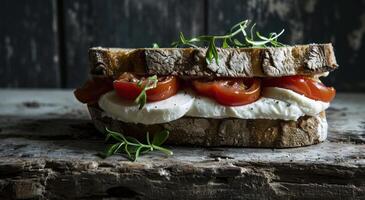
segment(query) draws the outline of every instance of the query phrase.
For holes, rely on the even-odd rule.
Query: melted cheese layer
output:
[[[224,106],[209,98],[196,95],[193,91],[181,91],[177,94],[163,101],[147,103],[140,111],[137,104],[131,102],[122,100],[112,91],[102,96],[99,101],[99,106],[105,111],[108,116],[125,122],[147,124],[156,124],[169,122],[185,116],[211,118],[229,118],[252,119],[272,119],[295,120],[302,116],[307,115],[313,116],[329,107],[329,103],[313,100],[287,89],[275,88],[266,88],[263,92],[263,96],[257,101],[247,105],[239,106]]]

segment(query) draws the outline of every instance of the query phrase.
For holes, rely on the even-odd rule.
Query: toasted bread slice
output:
[[[144,48],[138,49],[104,48],[98,47],[89,49],[89,55],[91,66],[91,74],[98,75],[104,75],[113,77],[117,77],[124,72],[133,72],[146,75],[175,75],[185,79],[217,77],[275,77],[295,75],[315,75],[334,70],[338,67],[335,56],[333,46],[330,44],[316,44],[289,46],[282,47],[254,48],[218,48],[219,59],[217,64],[215,61],[207,63],[205,58],[206,48]]]
[[[146,132],[153,134],[165,129],[170,130],[170,135],[167,141],[168,144],[206,146],[225,146],[250,147],[283,148],[305,146],[315,144],[324,141],[327,136],[327,123],[324,111],[316,116],[305,116],[301,117],[296,121],[274,120],[266,119],[232,119],[234,118],[220,119],[185,117],[166,123],[150,125],[127,123],[109,117],[97,106],[89,106],[89,110],[95,126],[100,132],[105,132],[105,127],[115,131],[122,132],[127,135],[135,137],[139,139],[145,139]]]

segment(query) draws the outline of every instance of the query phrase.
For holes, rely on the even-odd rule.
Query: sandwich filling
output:
[[[92,104],[96,104],[105,111],[106,116],[129,123],[156,124],[169,122],[185,116],[189,117],[212,118],[265,119],[296,120],[302,116],[315,116],[329,107],[329,102],[334,98],[335,90],[325,86],[316,78],[301,76],[297,76],[266,78],[218,78],[214,80],[197,80],[185,81],[173,76],[161,77],[143,77],[128,73],[124,73],[116,80],[91,80],[83,88],[76,90],[75,94],[81,102]]]
[[[105,112],[106,116],[129,123],[154,124],[164,123],[179,119],[183,116],[209,118],[228,118],[251,119],[271,119],[296,120],[300,117],[305,115],[314,116],[329,107],[329,103],[313,100],[287,89],[275,88],[268,88],[263,91],[263,96],[255,102],[249,104],[238,106],[230,106],[222,105],[207,97],[201,96],[190,90],[186,91],[180,91],[175,95],[167,99],[160,101],[148,103],[141,109],[133,102],[119,98],[114,91],[110,91],[101,97],[98,104]]]

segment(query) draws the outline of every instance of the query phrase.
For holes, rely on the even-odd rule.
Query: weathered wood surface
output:
[[[36,90],[0,90],[0,199],[137,199],[265,199],[365,199],[365,95],[355,94],[339,94],[328,111],[329,131],[329,140],[321,144],[302,148],[282,149],[216,148],[169,147],[175,152],[170,158],[158,153],[144,155],[136,162],[127,161],[123,156],[114,156],[104,160],[95,155],[104,149],[103,138],[94,128],[88,118],[86,108],[75,101],[70,91]]]

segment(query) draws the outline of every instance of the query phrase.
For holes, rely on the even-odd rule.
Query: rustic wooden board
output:
[[[204,0],[186,0],[182,1],[172,0],[162,0],[156,1],[144,0],[136,1],[122,0],[102,1],[94,0],[90,1],[74,0],[65,0],[63,8],[64,13],[65,49],[66,79],[67,87],[78,87],[87,79],[89,67],[87,50],[93,46],[120,47],[152,47],[153,42],[156,42],[163,46],[168,46],[173,41],[177,39],[179,31],[182,31],[188,35],[204,34]]]
[[[58,32],[56,0],[44,1],[40,0],[28,1],[18,1],[6,0],[1,2],[0,11],[0,78],[0,87],[60,87],[60,81],[58,47]]]
[[[43,199],[76,199],[136,199],[140,198],[153,199],[276,199],[280,198],[311,199],[365,199],[365,95],[357,94],[339,94],[328,111],[328,119],[330,128],[328,141],[321,144],[302,148],[282,149],[222,148],[170,147],[175,153],[170,158],[157,152],[143,156],[136,162],[127,161],[123,156],[117,155],[104,160],[95,155],[105,147],[102,136],[94,128],[88,118],[86,107],[75,101],[70,91],[38,90],[0,90],[1,101],[0,102],[0,199]]]
[[[337,90],[356,91],[365,92],[365,80],[363,77],[363,66],[365,62],[365,57],[361,56],[365,50],[364,36],[365,34],[365,0],[356,1],[356,6],[345,1],[337,0],[328,1],[314,0],[308,1],[294,0],[290,1],[286,0],[245,0],[247,1],[233,0],[228,1],[220,0],[208,1],[208,33],[218,33],[222,34],[237,22],[243,19],[251,19],[258,23],[256,28],[262,33],[279,32],[284,28],[286,33],[279,40],[287,44],[323,43],[332,42],[335,48],[340,69],[331,74],[324,82],[336,86]]]

